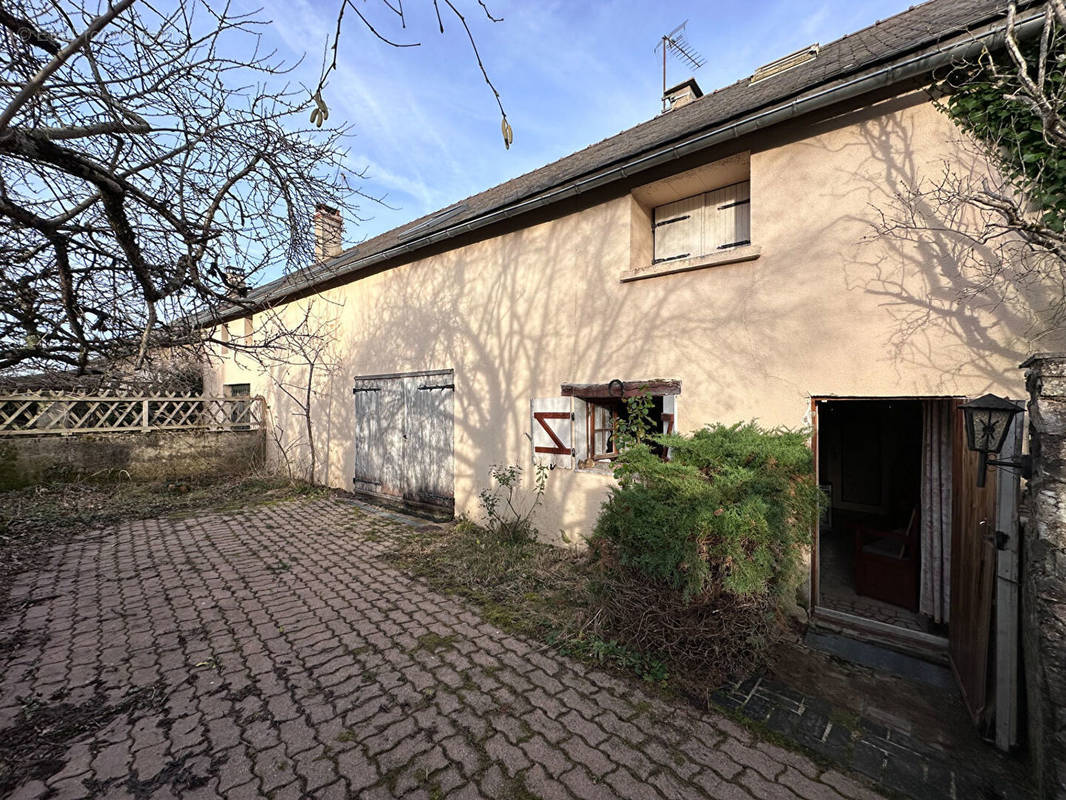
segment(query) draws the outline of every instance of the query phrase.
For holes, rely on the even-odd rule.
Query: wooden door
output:
[[[997,530],[1007,535],[997,553],[995,609],[995,718],[997,747],[1005,751],[1012,749],[1018,742],[1020,663],[1019,626],[1020,528],[1019,523],[1020,475],[1017,471],[1003,470],[998,473],[996,510]],[[1014,419],[1000,456],[1001,460],[1012,460],[1021,458],[1026,415],[1020,414]]]
[[[379,399],[383,382],[375,380],[357,380],[353,390],[354,454],[353,487],[358,492],[380,493],[381,489],[382,455],[378,438],[379,420],[380,416]]]
[[[426,373],[373,376],[357,379],[353,388],[354,406],[354,451],[353,489],[358,492],[444,509],[450,514],[454,504],[453,413],[453,374],[450,370]]]
[[[952,667],[973,720],[982,729],[989,721],[992,615],[997,553],[994,541],[997,475],[995,470],[988,470],[985,488],[977,488],[978,455],[967,448],[962,415],[957,402],[953,406],[952,477],[953,484],[951,562],[951,590],[949,636],[949,652]]]
[[[454,386],[450,375],[412,377],[404,379],[405,400],[404,481],[403,497],[413,502],[450,508],[453,503],[453,408]]]
[[[406,420],[405,395],[403,380],[399,378],[391,378],[380,382],[381,390],[378,396],[378,414],[374,421],[373,436],[371,446],[376,452],[375,462],[378,467],[379,493],[402,498],[404,491]]]

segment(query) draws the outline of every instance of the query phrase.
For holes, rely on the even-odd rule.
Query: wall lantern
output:
[[[992,394],[987,394],[977,399],[963,404],[959,407],[963,411],[968,448],[980,454],[977,481],[977,487],[985,487],[986,471],[988,465],[1018,469],[1024,478],[1029,478],[1031,473],[1029,456],[1022,456],[1018,461],[1005,461],[988,458],[999,453],[1003,446],[1014,417],[1023,411],[1021,407],[1005,399]]]

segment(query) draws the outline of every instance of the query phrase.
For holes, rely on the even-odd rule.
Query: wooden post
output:
[[[146,433],[149,432],[149,399],[142,399],[142,431]]]

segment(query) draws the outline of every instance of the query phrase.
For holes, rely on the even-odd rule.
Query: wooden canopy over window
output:
[[[681,382],[677,380],[654,379],[638,381],[625,381],[617,380],[605,383],[587,384],[566,383],[561,385],[561,395],[565,397],[570,396],[588,399],[607,398],[629,398],[645,394],[649,394],[653,396],[673,396],[681,394]]]

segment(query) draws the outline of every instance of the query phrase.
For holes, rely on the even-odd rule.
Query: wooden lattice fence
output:
[[[23,435],[182,430],[238,431],[262,429],[265,416],[265,403],[263,397],[147,396],[116,395],[107,392],[88,394],[56,393],[42,392],[1,395],[0,400],[0,437]]]

